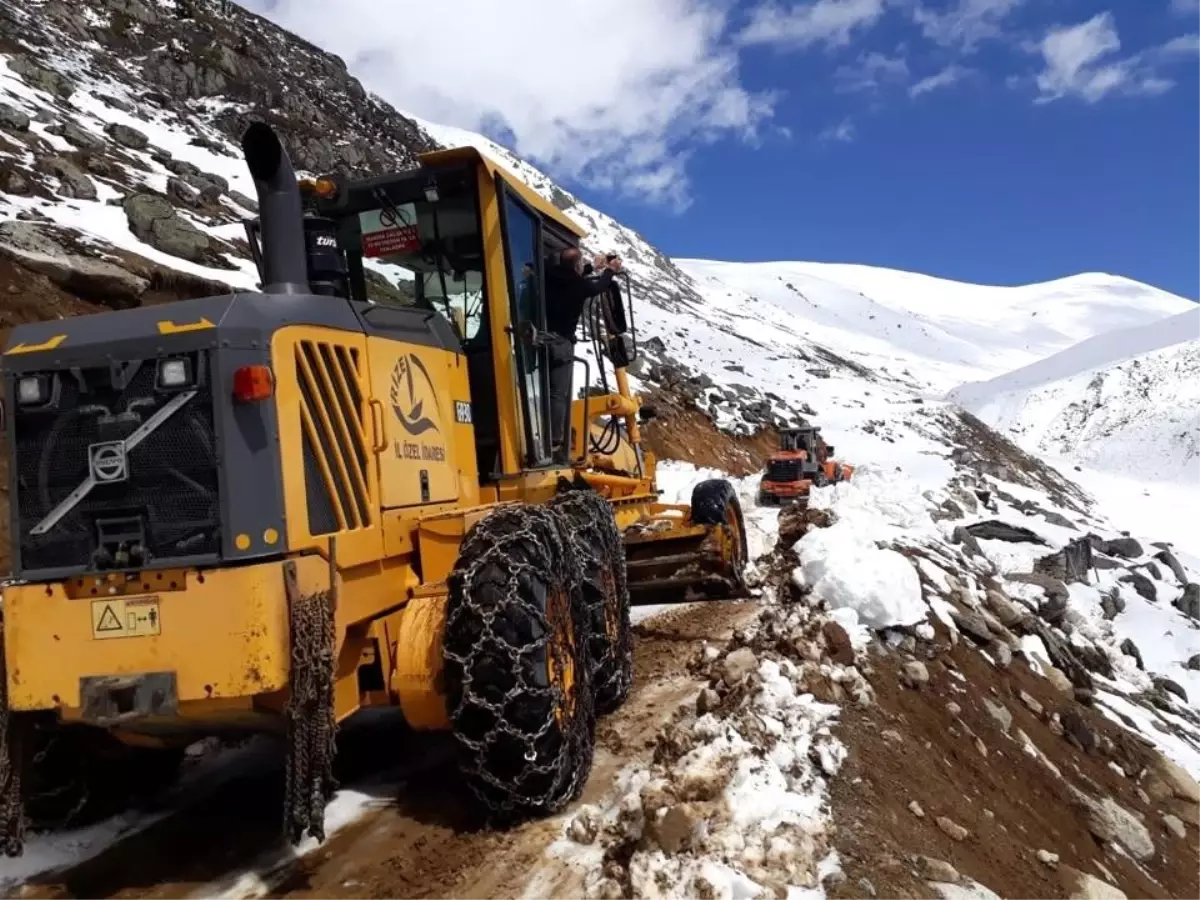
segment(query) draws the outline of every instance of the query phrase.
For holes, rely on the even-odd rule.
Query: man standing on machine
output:
[[[546,294],[546,322],[549,335],[548,349],[549,365],[549,394],[551,421],[551,439],[555,459],[564,460],[570,450],[564,445],[569,429],[570,391],[574,364],[576,333],[579,321],[588,300],[615,288],[614,278],[621,269],[620,259],[614,255],[596,257],[593,263],[595,274],[586,274],[582,253],[577,247],[562,251],[556,265],[548,266],[545,274]]]

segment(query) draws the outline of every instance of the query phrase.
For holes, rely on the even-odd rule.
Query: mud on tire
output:
[[[589,488],[574,488],[556,496],[549,506],[565,519],[568,535],[581,562],[583,603],[588,614],[591,631],[588,650],[593,670],[592,674],[596,713],[600,716],[613,712],[623,704],[630,691],[633,665],[633,644],[630,620],[630,602],[624,546],[611,503]]]
[[[498,508],[472,528],[464,540],[456,566],[450,577],[443,651],[448,712],[460,752],[460,767],[470,788],[500,823],[554,812],[580,795],[592,768],[595,722],[588,656],[589,618],[581,600],[581,565],[557,514],[547,508],[518,505]]]

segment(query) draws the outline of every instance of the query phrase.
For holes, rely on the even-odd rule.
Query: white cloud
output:
[[[1176,56],[1200,55],[1200,34],[1189,34],[1173,38],[1152,52],[1160,58],[1165,59]]]
[[[688,203],[687,147],[723,138],[754,139],[758,127],[772,116],[776,95],[750,91],[741,84],[737,53],[728,40],[726,13],[714,0],[562,0],[550,6],[538,0],[439,0],[435,3],[374,0],[243,0],[244,4],[344,59],[365,86],[400,109],[433,121],[490,133],[556,176],[648,201],[682,207]]]
[[[1036,81],[1039,92],[1037,102],[1046,103],[1072,95],[1092,104],[1111,94],[1140,95],[1157,95],[1171,89],[1175,82],[1156,71],[1158,67],[1179,58],[1196,54],[1200,41],[1195,35],[1181,36],[1161,45],[1124,58],[1117,57],[1121,44],[1111,13],[1105,11],[1078,25],[1052,27],[1038,46],[1045,64]]]
[[[836,89],[843,92],[878,90],[883,83],[907,82],[909,72],[907,62],[901,57],[889,57],[873,51],[865,54],[860,54],[856,62],[839,67],[834,73],[834,80]]]
[[[856,32],[868,30],[885,12],[885,0],[815,0],[811,2],[792,3],[786,10],[775,1],[756,8],[750,22],[737,38],[742,45],[770,45],[802,48],[822,43],[832,46],[845,46]]]
[[[830,126],[825,129],[818,135],[818,139],[822,141],[828,141],[848,143],[855,139],[855,129],[852,122],[847,118],[836,125]]]
[[[967,53],[974,51],[981,42],[1002,37],[1004,33],[1004,20],[1026,0],[957,0],[953,5],[940,11],[936,11],[918,2],[913,11],[913,18],[926,37],[942,46],[954,46]]]
[[[909,96],[915,97],[951,86],[964,78],[971,71],[961,66],[952,63],[936,74],[920,79],[909,88]]]

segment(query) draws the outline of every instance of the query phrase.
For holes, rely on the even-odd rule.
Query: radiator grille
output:
[[[192,397],[126,453],[127,479],[98,484],[44,533],[34,533],[38,526],[90,476],[89,449],[94,444],[123,442],[180,394],[155,390],[156,360],[144,360],[77,368],[45,374],[56,382],[57,403],[45,412],[16,408],[16,484],[20,558],[22,570],[69,569],[95,570],[112,567],[114,550],[144,548],[141,564],[216,555],[220,547],[218,484],[212,396],[206,377],[207,356],[196,353],[192,363],[199,377]]]

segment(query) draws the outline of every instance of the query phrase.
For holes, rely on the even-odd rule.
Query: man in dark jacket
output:
[[[579,248],[569,248],[560,254],[558,264],[548,267],[545,274],[546,294],[546,319],[549,341],[549,395],[551,419],[551,439],[556,457],[563,458],[565,451],[563,446],[568,430],[571,385],[575,352],[575,338],[579,320],[588,300],[607,292],[613,285],[613,280],[621,268],[620,259],[598,257],[595,266],[599,271],[595,274],[585,275],[583,256]]]

